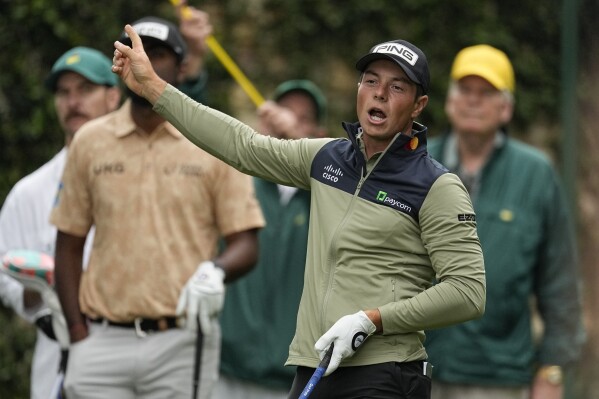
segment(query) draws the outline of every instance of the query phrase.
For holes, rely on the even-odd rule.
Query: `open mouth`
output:
[[[385,120],[386,118],[386,114],[381,110],[377,108],[371,108],[368,113],[371,120],[371,121],[376,122],[380,122]]]

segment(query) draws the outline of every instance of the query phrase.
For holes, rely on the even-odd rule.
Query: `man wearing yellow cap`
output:
[[[429,153],[462,179],[472,198],[476,215],[478,232],[483,249],[487,281],[487,308],[483,318],[452,327],[427,332],[427,351],[431,362],[435,365],[433,399],[561,399],[563,395],[563,371],[578,358],[582,340],[580,295],[578,287],[576,250],[567,206],[551,163],[541,152],[508,136],[505,128],[513,115],[515,82],[513,68],[505,53],[488,45],[479,45],[466,48],[459,52],[453,64],[445,108],[450,124],[449,133],[429,143]],[[531,330],[531,298],[536,298],[537,310],[544,324],[544,332],[536,343]]]

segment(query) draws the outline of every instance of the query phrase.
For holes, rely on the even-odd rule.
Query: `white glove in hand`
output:
[[[339,319],[315,344],[315,349],[319,354],[321,361],[331,343],[335,343],[330,363],[323,376],[327,376],[337,369],[341,361],[345,358],[351,357],[362,343],[371,335],[376,331],[376,327],[362,310],[354,314],[345,316]]]
[[[179,298],[176,313],[179,316],[186,312],[186,328],[196,332],[198,316],[201,330],[204,335],[210,334],[211,330],[211,322],[216,317],[223,307],[225,290],[224,281],[225,275],[223,270],[215,265],[212,261],[205,261],[200,264],[195,272],[184,287]]]

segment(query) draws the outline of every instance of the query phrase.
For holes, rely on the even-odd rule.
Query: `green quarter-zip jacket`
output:
[[[384,152],[366,160],[360,148],[361,129],[358,124],[343,124],[350,139],[316,139],[282,140],[258,134],[250,127],[231,117],[193,101],[169,85],[153,108],[172,123],[195,144],[243,172],[281,184],[294,186],[311,191],[311,210],[304,284],[298,312],[297,325],[286,364],[316,367],[320,361],[313,345],[340,317],[362,310],[378,308],[382,316],[383,333],[369,337],[353,357],[344,360],[340,366],[368,365],[392,361],[404,362],[426,358],[423,330],[445,326],[479,317],[483,314],[485,303],[485,280],[483,256],[476,230],[475,216],[469,196],[459,179],[429,157],[426,148],[426,127],[414,123],[414,138],[398,134]],[[435,277],[441,282],[431,287]]]
[[[488,304],[484,317],[455,326],[430,332],[428,344],[430,359],[435,365],[434,378],[447,383],[498,386],[522,386],[532,382],[536,365],[570,365],[579,358],[585,334],[582,325],[582,309],[577,254],[571,216],[556,173],[550,161],[541,151],[498,132],[495,149],[480,173],[478,188],[472,196],[478,220],[477,228],[485,256]],[[429,150],[431,155],[453,170],[459,170],[456,135],[448,133],[432,140]],[[545,330],[536,343],[531,329],[533,323],[530,302],[533,295]]]

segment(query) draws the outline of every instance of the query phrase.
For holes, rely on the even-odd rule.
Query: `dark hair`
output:
[[[424,95],[424,88],[419,84],[416,85],[417,89],[415,99],[416,100],[420,98],[420,97]]]

